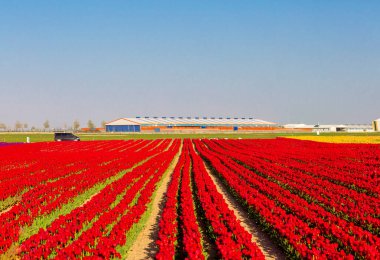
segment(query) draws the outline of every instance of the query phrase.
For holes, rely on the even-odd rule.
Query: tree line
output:
[[[58,128],[52,129],[49,120],[45,120],[40,128],[33,126],[32,125],[29,129],[29,124],[24,122],[24,123],[17,120],[14,125],[13,127],[0,122],[0,131],[43,131],[60,130],[64,130],[79,131],[81,126],[81,124],[79,120],[75,120],[70,127],[65,123],[63,128]],[[93,121],[92,120],[88,120],[86,125],[89,131],[95,131],[97,127]],[[107,122],[103,120],[100,124],[100,128],[105,128],[106,123]]]

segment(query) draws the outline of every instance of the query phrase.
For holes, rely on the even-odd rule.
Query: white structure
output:
[[[325,125],[319,124],[315,125],[297,124],[288,124],[283,126],[286,129],[291,129],[298,130],[296,129],[308,130],[312,132],[320,132],[318,133],[325,132],[372,132],[373,128],[369,125],[363,124],[341,124],[337,125],[333,124]],[[380,124],[377,125],[380,126]]]

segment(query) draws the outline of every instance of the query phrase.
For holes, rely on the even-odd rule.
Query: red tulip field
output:
[[[306,259],[380,259],[380,144],[337,144],[281,138],[273,139],[179,139],[67,142],[46,142],[26,144],[0,144],[0,258],[27,259],[106,259],[145,258],[168,259],[256,259],[275,258]],[[266,238],[265,247],[261,236]],[[149,236],[142,235],[149,231]]]

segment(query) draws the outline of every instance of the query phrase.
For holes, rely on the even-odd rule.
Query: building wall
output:
[[[349,128],[348,127],[347,132],[369,132],[373,131],[372,129],[360,128]]]
[[[204,127],[198,126],[141,126],[141,131],[153,131],[157,129],[159,129],[162,131],[166,131],[185,130],[189,130],[193,131],[209,129],[209,130],[213,129],[211,130],[229,131],[227,130],[232,131],[233,129],[233,127],[218,127],[208,126]]]
[[[333,132],[331,131],[331,128],[314,128],[313,127],[312,132]],[[336,132],[336,128],[335,131],[332,131],[335,132]]]
[[[140,126],[138,125],[107,125],[106,128],[106,132],[140,132],[141,130]]]
[[[203,126],[141,126],[141,131],[155,131],[159,129],[164,132],[171,131],[169,132],[182,131],[237,131],[270,131],[283,130],[283,128],[276,127],[258,126],[218,126],[207,125]]]
[[[267,131],[282,130],[282,128],[276,127],[259,126],[255,127],[247,126],[242,126],[240,127],[239,125],[238,130],[247,131]]]
[[[284,128],[280,130],[282,130],[288,132],[298,131],[299,132],[311,132],[314,130],[311,128]]]

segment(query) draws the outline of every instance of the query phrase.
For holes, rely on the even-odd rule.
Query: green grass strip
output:
[[[95,194],[99,192],[111,183],[121,178],[128,171],[124,170],[113,176],[104,181],[105,182],[95,184],[95,185],[81,194],[70,200],[67,204],[63,205],[59,208],[56,209],[49,214],[40,216],[34,219],[33,223],[29,226],[23,227],[22,232],[19,238],[20,243],[24,241],[31,236],[38,233],[39,229],[41,228],[45,229],[47,227],[56,219],[61,215],[65,215],[70,213],[71,211],[80,206],[88,199]]]
[[[5,199],[0,201],[0,213],[6,210],[10,207],[11,207],[19,202],[21,199],[22,194],[20,195],[12,196],[8,197]],[[22,192],[25,193],[25,192],[26,191]]]

